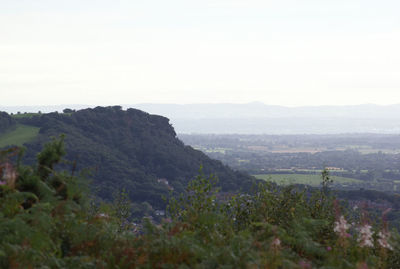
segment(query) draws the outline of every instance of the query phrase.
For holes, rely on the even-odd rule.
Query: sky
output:
[[[262,102],[266,104],[290,106],[319,105],[349,105],[370,103],[386,105],[400,103],[400,0],[374,0],[203,0],[199,1],[185,0],[120,0],[64,0],[0,0],[0,106],[76,104],[105,105],[147,103],[233,103]]]

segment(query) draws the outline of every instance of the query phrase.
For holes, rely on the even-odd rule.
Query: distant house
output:
[[[326,167],[326,170],[331,171],[342,171],[343,169],[344,168],[332,167]]]
[[[174,189],[171,185],[170,187],[168,180],[164,178],[160,178],[156,180],[158,181],[156,182],[166,185],[169,190],[173,190]]]
[[[158,184],[159,183],[162,183],[166,185],[169,185],[169,183],[167,179],[163,178],[161,178],[157,179]]]
[[[163,210],[155,210],[155,215],[158,216],[165,216],[165,211]]]

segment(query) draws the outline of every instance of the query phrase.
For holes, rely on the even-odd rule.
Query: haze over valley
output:
[[[137,108],[152,114],[161,115],[169,118],[177,133],[228,134],[332,134],[355,133],[372,133],[395,134],[400,132],[400,105],[385,105],[387,106],[369,104],[365,105],[341,106],[314,106],[292,107],[265,105],[259,102],[244,104],[188,104],[184,105],[172,104],[143,104],[121,105],[125,108]],[[95,106],[83,105],[72,105],[44,106],[0,106],[0,110],[15,114],[19,112],[51,112],[56,111],[61,112],[65,108],[79,109]]]

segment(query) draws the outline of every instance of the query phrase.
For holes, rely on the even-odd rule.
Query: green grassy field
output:
[[[38,134],[40,128],[26,125],[18,124],[15,129],[10,130],[5,132],[5,133],[0,134],[0,148],[12,145],[21,146],[25,143],[30,141],[35,138]]]
[[[262,174],[260,175],[254,175],[256,178],[271,181],[281,185],[300,184],[315,186],[319,186],[322,180],[321,175],[305,174]],[[361,181],[356,179],[336,176],[330,176],[334,183],[346,184],[347,183],[360,183]]]
[[[202,151],[206,153],[220,153],[225,154],[228,149],[226,148],[213,148],[197,147],[193,147],[196,149]]]
[[[19,114],[13,114],[12,117],[15,118],[30,118],[37,115],[41,115],[38,113],[23,113]]]

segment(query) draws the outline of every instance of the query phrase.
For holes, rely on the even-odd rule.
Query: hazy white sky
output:
[[[396,0],[235,0],[148,0],[144,1],[130,0],[92,0],[0,0],[0,105],[96,104],[100,105],[150,102],[159,103],[244,102],[259,101],[268,104],[297,106],[302,105],[378,103],[383,104],[400,103],[400,1]]]

